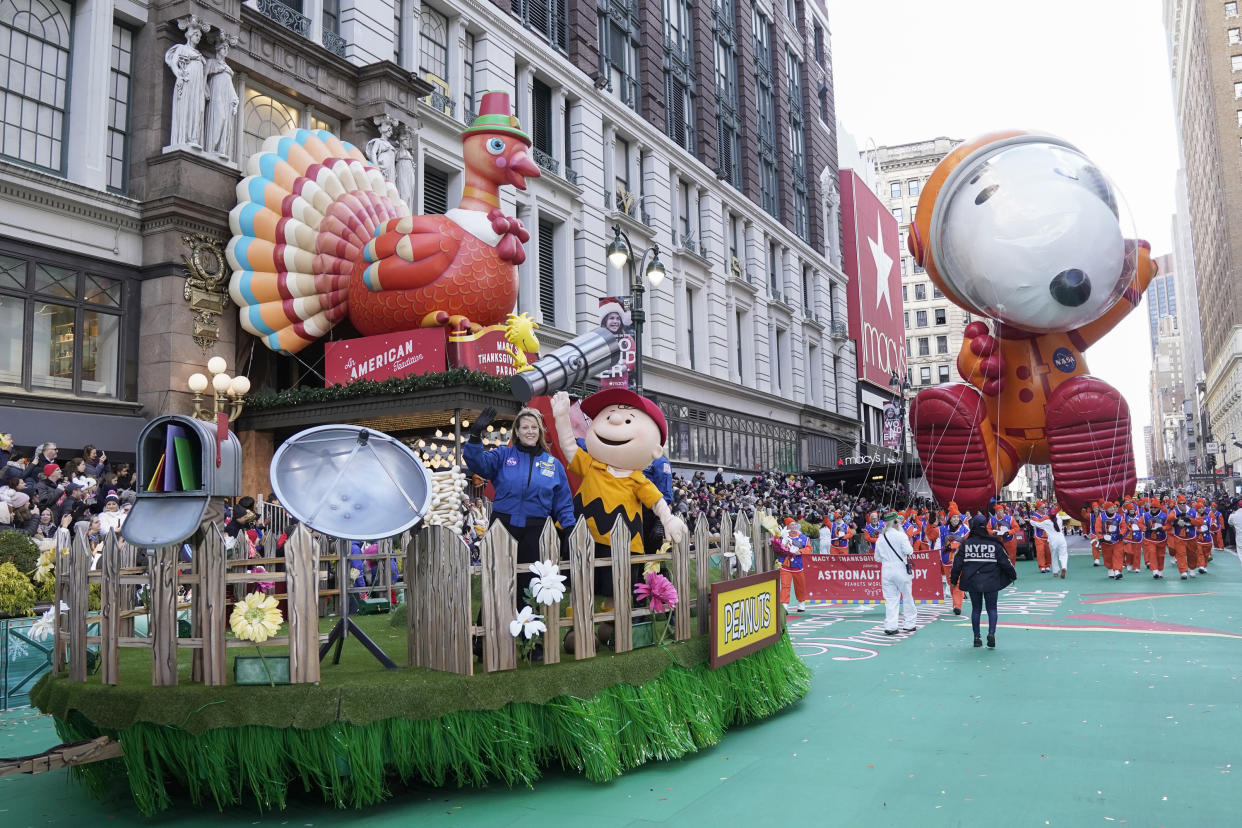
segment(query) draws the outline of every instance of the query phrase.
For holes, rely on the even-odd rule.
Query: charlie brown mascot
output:
[[[663,526],[666,539],[677,543],[687,535],[686,523],[674,515],[658,488],[645,477],[641,471],[663,454],[662,446],[667,438],[667,424],[662,412],[653,402],[627,389],[619,388],[601,391],[581,401],[581,411],[591,420],[585,435],[585,448],[579,448],[569,418],[571,401],[564,390],[552,396],[551,405],[560,447],[570,473],[582,479],[574,499],[575,513],[588,527],[596,546],[595,558],[606,558],[611,556],[610,536],[617,519],[623,520],[631,532],[631,555],[642,555],[642,506],[652,510]],[[595,573],[595,594],[603,596],[612,596],[612,576],[609,568],[596,568]],[[602,624],[597,637],[609,638],[608,632]]]

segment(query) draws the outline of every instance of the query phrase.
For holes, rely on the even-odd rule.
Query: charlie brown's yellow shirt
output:
[[[578,448],[568,470],[582,480],[574,499],[575,513],[586,522],[595,543],[609,545],[612,528],[618,516],[623,516],[631,532],[631,554],[643,554],[641,505],[652,509],[661,499],[663,494],[638,470],[625,477],[615,477],[604,464],[596,460],[583,448]]]

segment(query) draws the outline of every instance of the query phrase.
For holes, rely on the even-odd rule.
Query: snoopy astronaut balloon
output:
[[[1073,516],[1094,500],[1117,500],[1134,491],[1137,481],[1131,440],[1129,408],[1118,390],[1088,373],[1083,352],[1118,324],[1139,302],[1155,271],[1147,242],[1123,237],[1114,188],[1090,160],[1072,145],[1052,136],[1013,131],[987,134],[959,146],[939,163],[924,188],[907,238],[911,253],[944,295],[971,314],[990,320],[969,322],[956,366],[964,381],[922,389],[911,406],[911,424],[928,483],[940,503],[956,501],[961,508],[980,509],[1027,463],[1051,464],[1058,504]]]

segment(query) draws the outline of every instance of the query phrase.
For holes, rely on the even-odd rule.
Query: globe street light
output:
[[[227,411],[229,423],[234,422],[240,415],[244,406],[244,396],[250,391],[251,385],[249,378],[241,375],[230,377],[226,372],[227,364],[223,357],[216,356],[209,360],[206,367],[212,376],[210,380],[205,374],[198,372],[192,374],[187,380],[187,386],[194,395],[194,418],[209,422],[216,420],[218,415]],[[213,389],[213,404],[204,409],[202,396],[209,386]]]
[[[628,266],[629,283],[632,299],[631,315],[635,332],[635,358],[634,385],[637,392],[642,394],[642,338],[645,315],[643,300],[645,289],[644,278],[638,275],[641,270],[646,280],[650,282],[653,289],[661,284],[666,274],[665,268],[659,258],[659,245],[653,245],[643,252],[636,268],[632,254],[632,246],[628,236],[617,224],[613,224],[614,240],[608,245],[607,258],[611,265],[619,270]],[[648,254],[652,258],[647,261]]]

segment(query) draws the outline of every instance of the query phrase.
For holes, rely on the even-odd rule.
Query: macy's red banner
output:
[[[899,376],[906,376],[905,329],[901,291],[901,268],[898,223],[891,213],[859,177],[850,170],[840,170],[843,228],[843,266],[849,280],[847,289],[849,333],[857,344],[858,378],[886,390],[893,371]]]
[[[846,601],[855,602],[862,601],[879,602],[883,600],[880,576],[881,566],[868,555],[853,554],[837,555],[803,555],[807,591],[810,600]],[[916,602],[943,600],[939,554],[924,552],[912,554],[910,561],[915,567],[913,592]]]

